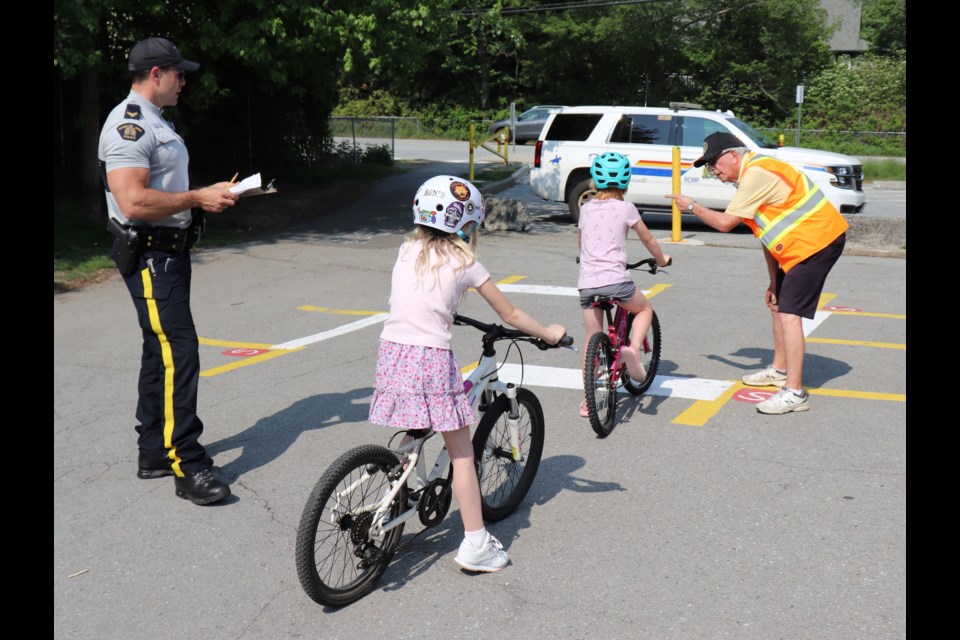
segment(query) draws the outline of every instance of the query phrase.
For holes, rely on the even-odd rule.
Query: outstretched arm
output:
[[[537,337],[552,345],[556,343],[567,334],[565,328],[559,324],[555,324],[545,327],[521,309],[510,302],[493,282],[491,278],[487,280],[477,288],[478,292],[494,310],[504,322],[524,332]]]
[[[678,207],[681,211],[687,211],[690,204],[693,203],[692,213],[705,223],[717,230],[723,232],[727,232],[731,230],[741,222],[742,218],[723,212],[713,210],[697,202],[692,197],[676,194],[668,194],[664,197],[675,199]]]
[[[223,182],[201,189],[182,192],[167,192],[149,188],[149,169],[126,167],[107,172],[107,181],[121,211],[126,218],[147,221],[160,220],[196,206],[211,212],[220,212],[236,203],[237,196],[228,191],[230,184]]]
[[[638,237],[643,243],[648,251],[656,260],[659,267],[665,267],[669,265],[671,261],[671,256],[664,253],[660,247],[658,242],[641,219],[633,227]]]

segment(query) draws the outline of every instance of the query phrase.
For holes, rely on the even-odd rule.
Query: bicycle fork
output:
[[[520,446],[519,419],[519,406],[517,400],[517,389],[514,383],[507,383],[505,394],[509,400],[510,406],[507,416],[507,420],[512,457],[515,462],[522,462],[525,458]]]

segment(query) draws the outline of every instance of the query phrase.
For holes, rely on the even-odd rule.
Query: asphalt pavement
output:
[[[456,510],[398,554],[372,593],[339,611],[315,605],[299,587],[294,562],[295,531],[308,495],[325,468],[347,449],[365,443],[385,444],[391,432],[366,422],[380,325],[375,316],[387,308],[391,267],[409,222],[409,203],[420,181],[438,173],[465,174],[465,162],[425,165],[378,183],[360,201],[289,232],[256,242],[194,252],[193,308],[201,343],[200,415],[206,425],[203,440],[234,494],[224,503],[201,508],[175,496],[172,479],[137,480],[134,417],[140,338],[132,304],[119,277],[54,297],[54,638],[65,639],[139,638],[480,638],[504,632],[515,638],[602,639],[906,638],[906,257],[844,254],[826,283],[820,314],[809,324],[804,376],[813,407],[804,414],[761,416],[754,407],[770,390],[744,388],[738,380],[771,359],[770,318],[762,303],[766,272],[755,239],[727,234],[729,243],[687,241],[665,245],[676,264],[653,277],[638,271],[635,279],[651,298],[663,328],[662,366],[648,395],[622,397],[614,433],[600,440],[576,411],[581,397],[578,352],[522,350],[523,382],[543,404],[547,428],[543,461],[530,494],[515,514],[490,526],[511,555],[511,565],[499,573],[471,576],[452,563],[463,530]],[[544,322],[561,322],[583,347],[582,322],[576,299],[576,228],[555,204],[530,202],[528,231],[484,233],[478,247],[480,259],[513,302]],[[479,335],[471,328],[454,328],[454,350],[465,367],[479,355]],[[476,294],[467,294],[460,311],[488,321],[496,317]],[[520,357],[510,352],[502,377],[519,376]],[[643,245],[633,238],[629,252],[643,257]],[[510,198],[516,185],[506,185],[495,197]],[[669,227],[654,232],[668,242]],[[421,529],[411,522],[404,539]]]

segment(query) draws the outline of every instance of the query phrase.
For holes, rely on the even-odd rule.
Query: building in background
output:
[[[854,0],[819,0],[826,12],[828,24],[839,23],[838,28],[829,41],[830,50],[837,56],[844,55],[854,56],[864,53],[869,48],[869,44],[860,38],[861,16],[861,4]]]

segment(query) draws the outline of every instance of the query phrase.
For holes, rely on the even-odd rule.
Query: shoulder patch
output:
[[[117,130],[121,138],[128,141],[137,141],[144,135],[145,131],[140,125],[125,123],[117,126]]]
[[[140,120],[142,117],[140,105],[133,103],[128,103],[125,108],[124,115],[126,119]]]

